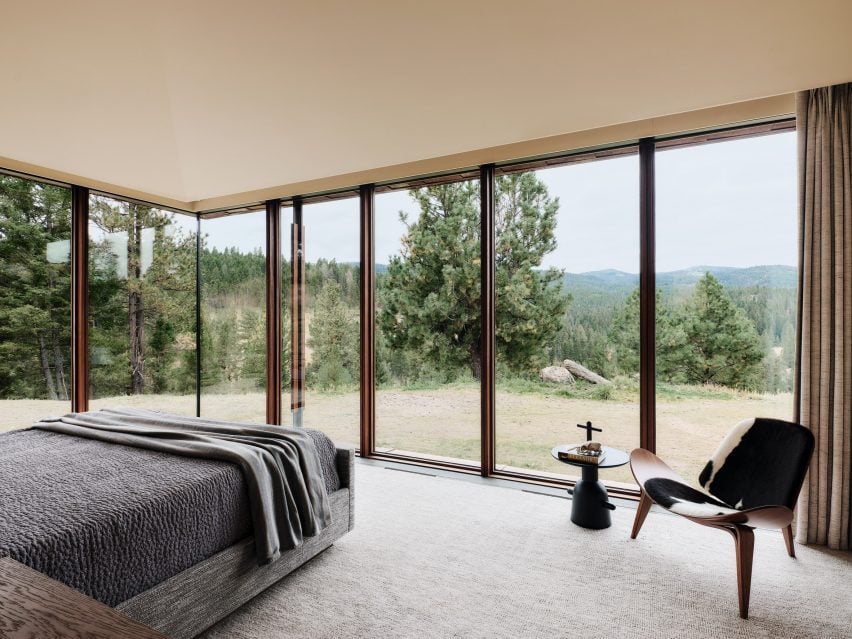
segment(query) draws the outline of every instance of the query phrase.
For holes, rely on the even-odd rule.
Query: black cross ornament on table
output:
[[[586,429],[587,433],[587,441],[592,441],[592,431],[598,432],[602,432],[602,428],[594,428],[591,421],[587,421],[585,425],[581,424],[577,424],[578,428]]]

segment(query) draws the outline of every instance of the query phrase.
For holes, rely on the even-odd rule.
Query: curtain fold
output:
[[[852,536],[852,373],[852,133],[852,83],[800,92],[797,96],[799,207],[799,329],[796,396],[797,420],[812,430],[816,440],[814,456],[798,507],[797,539],[803,543],[826,545],[834,549],[849,549]]]

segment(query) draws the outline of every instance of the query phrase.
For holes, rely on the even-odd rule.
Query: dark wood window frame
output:
[[[266,332],[267,355],[266,376],[266,420],[268,424],[280,425],[282,417],[282,323],[282,257],[281,234],[281,199],[271,199],[266,202]]]
[[[655,412],[655,190],[654,159],[657,151],[676,147],[705,144],[795,130],[795,118],[787,117],[687,133],[630,141],[617,145],[461,169],[435,175],[419,176],[331,192],[295,196],[285,201],[276,199],[265,202],[267,253],[267,418],[270,423],[282,424],[281,325],[282,259],[281,206],[293,205],[294,218],[291,230],[291,333],[292,337],[291,410],[299,410],[304,402],[304,279],[302,202],[326,201],[358,195],[360,204],[360,438],[359,455],[557,487],[573,486],[574,479],[544,473],[499,471],[495,454],[495,273],[494,203],[496,176],[508,173],[603,159],[638,151],[640,167],[639,212],[640,234],[640,446],[654,451],[656,435]],[[481,459],[479,464],[447,461],[426,455],[402,455],[375,451],[375,260],[374,213],[376,193],[472,179],[480,179],[481,213],[481,285],[483,373],[481,383]],[[88,409],[88,223],[90,189],[62,183],[72,189],[72,411],[83,411]],[[214,210],[196,213],[163,207],[139,201],[143,204],[195,217],[198,222],[196,277],[196,407],[200,415],[201,333],[200,310],[201,278],[201,220],[258,210],[257,203],[227,210]],[[613,484],[609,492],[622,497],[634,497],[639,493],[627,484]],[[44,182],[43,178],[12,171],[2,172]],[[101,191],[96,193],[124,200],[128,199]]]
[[[480,222],[481,226],[480,241],[481,254],[480,259],[481,349],[480,379],[481,391],[481,463],[480,472],[483,477],[494,475],[496,468],[495,425],[496,385],[496,240],[495,232],[496,188],[495,165],[483,165],[480,171],[480,193],[481,203]]]
[[[292,202],[293,220],[291,225],[290,244],[291,266],[290,270],[291,286],[290,310],[291,358],[290,385],[290,407],[293,425],[302,427],[302,419],[305,400],[305,360],[306,351],[305,318],[305,295],[306,291],[305,274],[305,230],[303,222],[303,200],[297,196]]]
[[[375,235],[374,228],[375,186],[370,184],[361,186],[359,195],[360,207],[360,321],[359,325],[360,337],[360,382],[359,386],[360,398],[360,439],[358,451],[361,456],[368,457],[373,455],[375,450],[375,318],[376,303],[375,270]]]
[[[655,453],[656,447],[656,270],[655,247],[655,144],[653,138],[643,138],[639,144],[639,169],[640,191],[639,195],[640,237],[640,371],[640,446]]]
[[[457,460],[414,451],[392,452],[376,449],[375,385],[375,260],[361,263],[362,278],[370,274],[370,289],[361,289],[362,304],[369,295],[371,308],[366,317],[372,317],[369,328],[370,342],[364,342],[364,315],[362,315],[362,367],[366,348],[372,351],[367,356],[372,358],[371,376],[361,378],[362,398],[365,392],[370,395],[372,403],[369,416],[362,411],[362,437],[358,454],[363,457],[455,471],[466,474],[478,474],[484,477],[491,476],[494,470],[494,453],[493,438],[489,439],[489,433],[493,433],[493,427],[487,427],[489,423],[493,424],[493,412],[489,418],[486,410],[493,410],[493,402],[480,402],[481,462]],[[476,168],[466,168],[450,172],[414,177],[371,185],[369,223],[371,227],[368,232],[373,235],[375,194],[412,190],[424,187],[479,180],[481,189],[483,175],[494,175],[494,164]],[[486,244],[481,244],[481,287],[482,355],[483,359],[481,383],[481,393],[488,393],[489,384],[493,389],[494,367],[485,365],[489,357],[493,357],[493,348],[488,355],[486,324],[490,324],[487,307],[489,303],[484,292],[494,287],[483,285],[489,276],[487,265],[492,259],[486,260]],[[493,203],[488,210],[484,209],[480,221],[482,237],[489,237],[488,225],[493,228]],[[480,200],[483,208],[493,195],[493,185],[489,192],[480,190]],[[372,380],[368,390],[364,390],[364,379]],[[362,226],[362,239],[365,235],[365,230]],[[362,216],[362,223],[369,218]]]
[[[71,293],[71,334],[72,412],[85,412],[88,408],[89,398],[88,367],[88,294],[89,242],[88,233],[90,197],[89,189],[72,185],[72,221],[71,256],[72,272]]]
[[[495,431],[495,351],[494,228],[494,196],[496,175],[596,160],[639,152],[640,294],[640,446],[652,451],[656,448],[655,293],[655,154],[660,149],[715,143],[738,138],[761,136],[795,129],[794,117],[775,120],[656,138],[652,137],[599,149],[585,150],[542,158],[532,158],[499,165],[484,165],[479,168],[481,203],[482,247],[481,286],[483,361],[481,387],[481,459],[478,469],[466,463],[455,463],[425,455],[401,455],[375,451],[375,414],[373,405],[369,415],[362,414],[361,455],[424,466],[551,486],[569,487],[576,483],[574,479],[546,473],[505,471],[497,468],[494,449]],[[446,183],[473,178],[476,170],[471,168],[436,176],[430,176],[383,184],[373,189],[371,193]],[[614,496],[638,498],[638,490],[628,484],[612,483],[608,488]],[[366,330],[362,324],[362,358],[366,348],[374,348],[374,344],[364,345],[363,336],[373,339],[372,327]],[[363,259],[368,255],[362,252],[362,272],[374,271],[375,263]],[[374,372],[368,377],[362,376],[362,387],[369,379],[370,394],[375,390]],[[372,233],[372,203],[368,222]],[[374,311],[366,316],[375,321]]]

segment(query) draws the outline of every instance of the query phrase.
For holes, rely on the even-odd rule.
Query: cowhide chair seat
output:
[[[814,438],[812,432],[800,425],[775,419],[757,418],[743,421],[733,428],[707,463],[698,478],[699,489],[686,482],[653,453],[643,449],[635,449],[631,454],[631,470],[641,490],[640,502],[630,538],[636,538],[653,503],[696,523],[728,531],[736,542],[739,609],[741,618],[748,618],[748,612],[755,527],[782,529],[788,553],[791,557],[795,557],[792,532],[793,511],[814,449]]]

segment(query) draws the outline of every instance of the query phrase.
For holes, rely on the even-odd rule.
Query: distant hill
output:
[[[691,287],[707,272],[712,273],[726,288],[743,288],[759,286],[776,289],[795,289],[797,285],[797,267],[779,265],[763,265],[751,267],[698,266],[676,271],[657,273],[656,280],[659,289],[673,289]],[[639,274],[611,269],[577,273],[565,273],[563,280],[566,289],[577,292],[584,291],[590,292],[606,289],[628,293],[639,285]],[[381,275],[387,273],[387,264],[376,264],[376,273]]]
[[[702,266],[657,275],[658,286],[665,287],[692,286],[707,272],[711,272],[724,286],[731,288],[743,288],[760,286],[770,288],[796,288],[798,276],[796,267],[777,265],[763,265],[745,268]]]
[[[763,265],[743,268],[733,267],[700,266],[669,272],[657,273],[656,278],[658,289],[675,289],[693,286],[706,272],[711,272],[726,288],[743,288],[760,286],[770,288],[795,289],[797,285],[797,271],[795,267],[779,265]],[[632,290],[639,285],[639,275],[610,269],[580,273],[566,273],[563,280],[566,289],[576,291],[593,290],[602,288]]]

